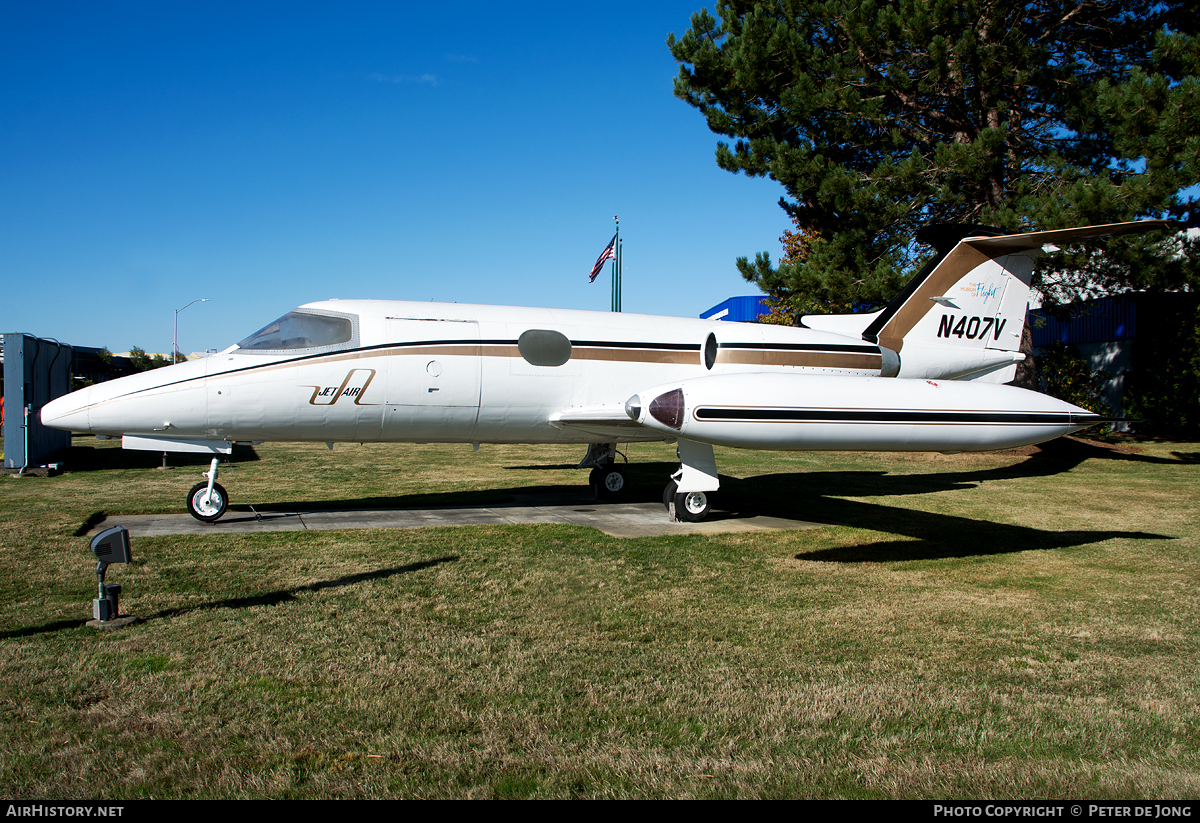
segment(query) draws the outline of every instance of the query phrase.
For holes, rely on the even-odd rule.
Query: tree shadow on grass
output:
[[[73,534],[76,538],[85,536],[95,527],[106,520],[108,514],[103,510],[99,510],[94,512],[77,528]]]
[[[448,555],[441,557],[403,565],[350,575],[334,579],[247,597],[230,598],[189,607],[163,610],[142,620],[148,621],[177,616],[192,612],[219,609],[242,609],[260,606],[275,606],[294,601],[298,595],[307,592],[318,592],[327,589],[339,588],[373,580],[382,580],[398,575],[411,573],[460,560],[459,555]]]
[[[457,555],[445,556],[395,567],[360,573],[301,586],[245,597],[229,598],[184,608],[165,609],[149,616],[139,616],[139,623],[177,616],[191,612],[220,609],[243,609],[261,606],[275,606],[294,601],[299,594],[353,585],[372,580],[382,580],[398,575],[411,573],[446,563],[455,562],[461,558]],[[64,620],[37,626],[0,633],[0,639],[24,637],[78,628],[85,624],[78,620]]]
[[[824,498],[819,501],[822,521],[845,524],[910,538],[906,540],[885,539],[866,544],[817,550],[796,555],[797,559],[826,562],[887,562],[972,557],[1066,548],[1102,542],[1114,538],[1145,540],[1174,540],[1174,536],[1136,531],[1100,530],[1076,530],[1056,531],[835,498]]]

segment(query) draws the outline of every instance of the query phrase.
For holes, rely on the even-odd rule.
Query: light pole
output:
[[[172,364],[175,364],[177,360],[177,353],[178,349],[177,344],[178,314],[185,309],[197,302],[207,302],[209,298],[200,298],[190,302],[183,307],[175,310],[172,359]]]

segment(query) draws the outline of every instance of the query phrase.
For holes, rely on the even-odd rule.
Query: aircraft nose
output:
[[[72,431],[90,431],[90,425],[88,411],[91,387],[54,399],[42,407],[40,414],[41,422],[44,426]]]

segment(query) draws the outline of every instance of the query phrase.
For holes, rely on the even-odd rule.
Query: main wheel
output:
[[[669,510],[672,503],[675,497],[678,485],[676,481],[672,479],[666,486],[663,493],[662,500],[664,507]]]
[[[213,522],[219,519],[225,512],[228,506],[228,497],[224,488],[219,484],[214,484],[211,494],[205,499],[208,486],[207,482],[196,483],[189,492],[187,498],[187,505],[189,513],[198,520],[205,522]]]
[[[706,519],[710,510],[707,495],[703,492],[688,492],[686,493],[677,493],[674,497],[675,516],[677,520],[688,522],[700,522]]]
[[[603,467],[597,467],[592,470],[589,479],[593,493],[599,501],[611,502],[619,499],[626,483],[626,479],[623,471],[614,465]]]

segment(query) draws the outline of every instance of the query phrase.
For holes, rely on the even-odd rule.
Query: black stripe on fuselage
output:
[[[757,350],[821,352],[868,354],[879,355],[880,351],[879,347],[874,345],[834,344],[802,344],[780,343],[745,343],[723,342],[718,344],[720,349],[734,349]]]
[[[695,351],[700,352],[701,344],[679,343],[662,343],[640,342],[575,340],[571,341],[573,347],[586,348],[590,347],[599,348],[621,348],[678,351]],[[514,346],[516,341],[511,341]]]
[[[935,411],[891,410],[797,409],[737,408],[699,407],[692,414],[699,421],[744,422],[809,422],[832,423],[927,424],[952,424],[1085,425],[1099,420],[1089,416],[1066,413]]]

